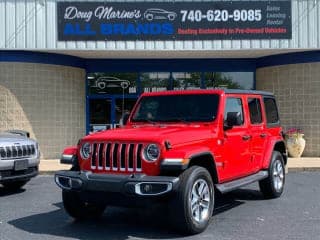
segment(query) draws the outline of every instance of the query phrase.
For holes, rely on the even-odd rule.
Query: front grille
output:
[[[92,146],[93,151],[91,157],[91,169],[97,169],[118,172],[124,171],[135,172],[142,172],[142,164],[141,153],[143,145],[142,144],[122,143],[93,143]]]
[[[4,160],[12,159],[25,158],[33,157],[36,153],[36,150],[35,145],[13,145],[15,146],[10,146],[0,147],[0,158]]]

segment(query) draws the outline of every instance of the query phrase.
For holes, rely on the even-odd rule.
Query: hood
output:
[[[162,143],[165,141],[170,141],[171,145],[178,145],[176,144],[191,142],[204,140],[213,137],[215,132],[212,125],[197,124],[183,125],[175,125],[147,125],[131,127],[127,127],[119,129],[109,130],[89,135],[83,138],[83,140],[92,141],[111,141],[144,142],[151,142]]]
[[[34,140],[30,139],[25,136],[23,136],[18,134],[14,134],[6,132],[0,132],[0,145],[6,144],[17,143],[25,143],[34,144],[35,142]]]

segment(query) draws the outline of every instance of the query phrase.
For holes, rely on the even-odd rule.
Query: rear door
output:
[[[263,100],[261,96],[254,95],[252,96],[248,96],[246,101],[248,105],[249,117],[249,129],[251,138],[250,147],[251,156],[250,161],[249,170],[248,168],[249,173],[254,173],[259,171],[261,164],[263,160],[264,149],[265,149],[268,137],[268,134],[266,130],[265,119],[262,109],[262,104]]]

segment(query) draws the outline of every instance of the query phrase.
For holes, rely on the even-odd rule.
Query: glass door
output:
[[[90,110],[89,116],[90,126],[89,132],[94,132],[103,130],[112,129],[111,115],[112,105],[112,98],[106,98],[104,99],[91,99],[89,100]]]
[[[133,107],[137,100],[136,96],[131,98],[116,98],[115,101],[115,109],[114,107],[115,112],[114,119],[114,123],[113,127],[119,127],[121,118],[124,113],[128,113],[131,112]]]
[[[96,99],[89,99],[90,110],[89,113],[89,122],[90,120],[89,129],[89,133],[105,130],[116,128],[120,126],[120,120],[123,114],[127,112],[131,112],[132,108],[137,100],[137,96],[128,97],[114,96],[104,98]]]

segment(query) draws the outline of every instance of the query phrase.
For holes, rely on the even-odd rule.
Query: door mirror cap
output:
[[[224,130],[228,130],[234,127],[235,126],[240,126],[242,123],[241,113],[239,112],[228,112],[227,114],[227,118],[224,124]]]

